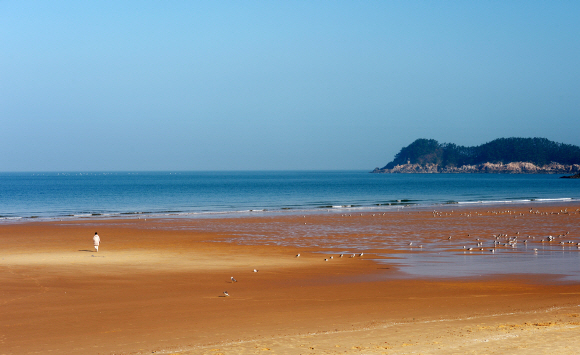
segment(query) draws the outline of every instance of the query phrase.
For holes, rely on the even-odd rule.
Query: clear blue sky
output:
[[[565,143],[580,145],[580,1],[357,1],[0,1],[0,171],[207,170],[371,169],[387,164],[400,149],[420,137],[464,145],[478,145],[500,137],[542,137]]]

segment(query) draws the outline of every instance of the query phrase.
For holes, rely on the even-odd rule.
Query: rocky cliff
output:
[[[491,173],[528,174],[548,173],[555,174],[567,174],[580,172],[580,164],[566,165],[553,162],[549,164],[541,166],[536,166],[535,164],[527,162],[513,162],[505,164],[499,163],[488,163],[490,162],[477,165],[465,165],[458,167],[449,167],[451,166],[442,167],[437,164],[405,164],[397,165],[390,169],[376,167],[371,173]]]

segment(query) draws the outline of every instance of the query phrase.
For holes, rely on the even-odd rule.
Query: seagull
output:
[[[333,256],[330,256],[330,259],[333,259]]]
[[[365,254],[361,253],[360,252],[359,257],[361,257]]]
[[[324,261],[328,261],[329,260],[325,258]]]
[[[238,280],[234,279],[233,275],[232,277],[229,278],[232,279],[232,282],[238,282]]]
[[[257,269],[253,269],[254,274],[255,273],[259,271]]]
[[[227,291],[225,291],[222,293],[226,296],[230,296],[229,295]]]
[[[339,257],[342,258],[343,256],[343,254],[340,254]],[[580,243],[579,244],[580,246]]]
[[[300,257],[300,254],[297,254],[296,257]]]

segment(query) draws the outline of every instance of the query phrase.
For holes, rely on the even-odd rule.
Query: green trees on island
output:
[[[529,162],[541,166],[554,162],[567,165],[580,164],[580,147],[568,144],[554,142],[544,138],[500,138],[479,146],[470,147],[460,146],[450,143],[441,144],[433,139],[417,139],[408,146],[403,148],[395,156],[394,160],[386,165],[383,169],[391,169],[396,166],[409,163],[422,165],[429,164],[436,164],[443,167],[457,167],[465,165],[475,165],[489,162],[494,163]]]

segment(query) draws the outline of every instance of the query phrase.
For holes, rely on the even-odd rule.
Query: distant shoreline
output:
[[[459,167],[453,166],[443,166],[436,164],[402,164],[394,166],[392,169],[380,168],[376,168],[370,173],[451,173],[455,174],[460,173],[489,173],[512,174],[574,174],[580,173],[580,164],[566,165],[553,162],[543,166],[538,166],[529,162],[513,162],[505,164],[501,163],[494,163],[486,162],[486,163],[475,165],[464,165]]]

